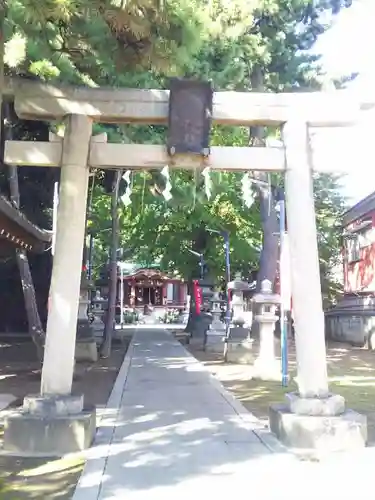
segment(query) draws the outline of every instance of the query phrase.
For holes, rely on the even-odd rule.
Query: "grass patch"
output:
[[[85,461],[82,456],[69,457],[52,459],[20,459],[13,457],[0,457],[0,469],[3,476],[0,480],[0,500],[30,500],[53,499],[66,500],[71,499],[76,484],[83,469]]]
[[[330,389],[333,392],[341,395],[345,398],[347,407],[366,415],[368,419],[368,426],[369,442],[375,444],[375,353],[366,349],[352,347],[347,345],[332,343],[327,346],[327,361]],[[289,349],[290,383],[287,388],[283,388],[280,382],[272,382],[251,380],[251,368],[248,366],[223,363],[220,355],[208,354],[190,347],[193,355],[209,368],[209,369],[235,397],[241,401],[245,407],[263,421],[268,421],[268,411],[270,404],[284,401],[284,393],[296,390],[297,386],[294,379],[296,375],[296,356],[294,347],[292,344]]]

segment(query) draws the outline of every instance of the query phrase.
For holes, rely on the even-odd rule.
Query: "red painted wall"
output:
[[[355,222],[350,224],[347,229],[352,229],[360,224],[365,219],[372,218],[372,225],[370,225],[366,228],[366,232],[369,241],[358,250],[359,259],[354,262],[348,262],[348,254],[347,245],[344,244],[343,254],[344,258],[344,293],[358,293],[375,292],[375,211]]]

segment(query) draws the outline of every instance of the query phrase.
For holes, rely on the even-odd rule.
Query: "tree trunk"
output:
[[[278,236],[279,226],[273,198],[269,176],[266,172],[253,172],[254,179],[261,181],[257,186],[260,203],[260,211],[263,234],[263,238],[259,269],[257,275],[256,292],[260,293],[263,280],[268,280],[274,285],[276,277],[279,248],[278,243]],[[250,145],[254,147],[263,147],[265,144],[265,131],[264,127],[257,126],[250,128]],[[251,78],[252,90],[256,92],[262,92],[264,89],[262,69],[257,65],[253,71]],[[259,337],[259,326],[258,322],[254,321],[251,330],[251,335],[256,338]],[[253,317],[259,312],[259,307],[253,306]]]
[[[16,249],[16,259],[19,270],[24,298],[29,331],[32,339],[37,349],[37,353],[40,360],[43,360],[43,349],[45,336],[37,307],[34,285],[28,261],[26,250]],[[14,206],[20,208],[20,199],[17,167],[12,166],[8,166],[8,175],[10,190],[10,198]],[[3,130],[4,136],[4,142],[12,139],[12,130],[10,122],[10,104],[5,101],[2,105],[2,115],[4,119],[4,126]]]
[[[274,285],[277,271],[278,253],[279,255],[278,242],[278,237],[279,225],[271,191],[266,188],[259,187],[260,207],[260,211],[263,233],[263,241],[259,269],[257,277],[257,292],[260,292],[262,280],[268,279]]]
[[[187,324],[185,328],[185,332],[188,333],[192,334],[194,332],[194,328],[196,320],[198,316],[196,312],[196,308],[195,299],[193,291],[194,290],[193,283],[193,279],[189,279],[188,284],[188,293],[190,296],[189,313],[188,320]]]
[[[188,293],[190,296],[190,301],[188,321],[184,331],[193,335],[195,328],[196,322],[200,315],[196,311],[196,306],[194,292],[193,280],[199,277],[205,277],[203,271],[198,272],[198,260],[197,265],[194,272],[192,272],[188,282]],[[208,238],[206,229],[204,224],[202,223],[193,231],[192,246],[192,250],[199,253],[204,255],[208,245]]]
[[[279,227],[278,220],[269,180],[268,174],[264,172],[254,172],[254,178],[262,182],[257,188],[260,200],[260,211],[263,233],[263,241],[260,260],[260,264],[257,279],[257,284],[256,291],[260,293],[262,280],[270,280],[273,286],[276,278],[279,247],[278,243],[279,239],[278,235]],[[264,127],[250,127],[250,144],[255,147],[257,146],[264,147],[265,139],[265,132]],[[262,69],[258,66],[255,67],[251,78],[252,90],[256,92],[261,92],[264,90]]]
[[[111,353],[113,331],[115,327],[116,297],[117,299],[117,251],[119,243],[119,239],[118,235],[119,231],[119,226],[118,203],[119,187],[122,173],[119,169],[116,173],[113,185],[111,197],[112,236],[111,240],[110,257],[109,283],[108,306],[103,337],[103,341],[100,348],[100,356],[103,358],[108,358]]]

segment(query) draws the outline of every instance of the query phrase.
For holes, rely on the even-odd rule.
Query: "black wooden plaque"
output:
[[[169,121],[167,145],[169,155],[189,153],[207,156],[209,153],[209,143],[212,112],[213,90],[210,82],[206,82],[184,79],[174,78],[170,80],[169,115]]]

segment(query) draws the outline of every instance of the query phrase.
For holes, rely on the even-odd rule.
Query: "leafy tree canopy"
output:
[[[95,86],[104,85],[148,88],[164,86],[170,75],[190,76],[212,80],[215,89],[252,90],[251,76],[257,66],[263,70],[265,91],[312,90],[320,87],[321,72],[317,58],[307,53],[318,37],[328,29],[333,16],[351,3],[345,0],[234,0],[230,2],[193,0],[128,0],[9,0],[5,29],[6,41],[5,59],[6,72],[53,82],[63,82]],[[185,249],[199,247],[198,240],[202,238],[202,228],[224,229],[230,232],[232,268],[246,275],[257,265],[262,239],[259,205],[256,200],[250,209],[245,206],[241,193],[241,175],[233,173],[213,173],[211,199],[206,196],[201,172],[175,172],[171,173],[172,199],[167,202],[160,194],[160,179],[153,173],[134,173],[132,177],[132,205],[121,208],[121,245],[126,248],[133,259],[147,262],[160,261],[160,265],[167,270],[176,270],[187,278],[196,272],[198,260]],[[339,240],[327,230],[340,215],[344,202],[338,193],[338,180],[333,176],[324,175],[316,178],[317,221],[319,226],[322,270],[331,267],[338,254]],[[105,262],[109,243],[109,200],[102,190],[103,173],[97,172],[92,194],[90,227],[96,236],[97,264]],[[164,143],[165,128],[152,126],[98,126],[94,132],[106,131],[110,142]],[[220,277],[224,273],[223,241],[214,234],[205,233],[203,250],[211,273]],[[212,145],[248,145],[249,130],[239,127],[213,127]],[[271,182],[282,185],[276,175]],[[277,131],[267,130],[267,134],[276,135]]]

